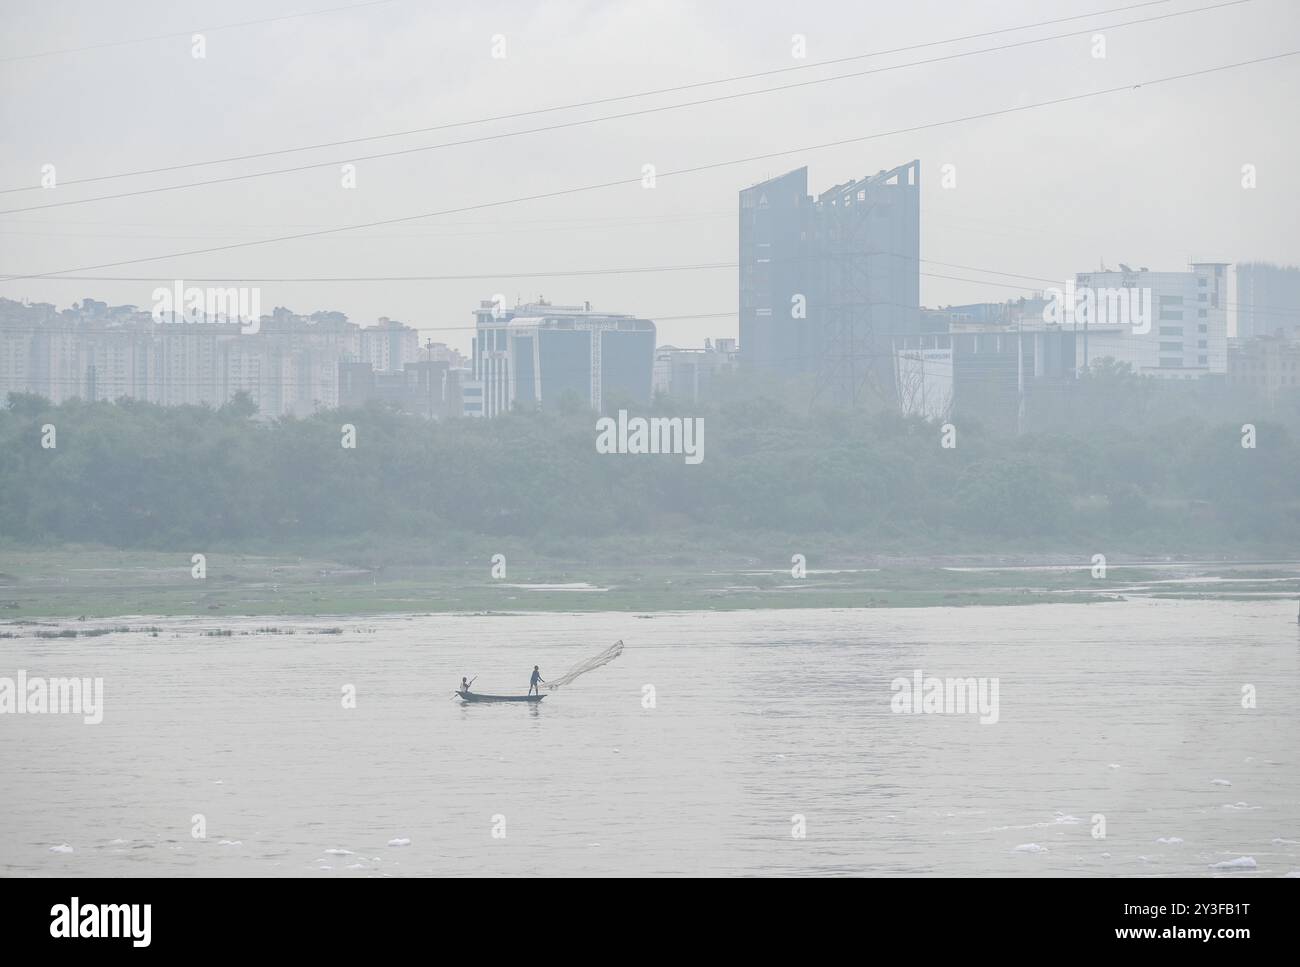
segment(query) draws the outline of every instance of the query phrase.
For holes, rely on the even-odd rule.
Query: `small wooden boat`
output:
[[[457,690],[456,694],[463,700],[467,702],[539,702],[547,696],[540,694],[532,694],[523,696],[513,695],[509,696],[501,695],[493,695],[469,692]]]

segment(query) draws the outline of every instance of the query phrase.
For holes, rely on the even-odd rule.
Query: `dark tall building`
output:
[[[919,331],[919,160],[831,188],[814,198],[807,193],[807,168],[800,168],[740,192],[740,340],[742,365],[753,370],[815,377],[815,391],[838,403],[852,405],[875,400],[896,403],[891,337]]]
[[[1288,338],[1300,338],[1300,268],[1262,263],[1245,263],[1237,265],[1237,337],[1274,336],[1279,330]]]
[[[741,365],[749,369],[776,373],[805,372],[816,366],[821,356],[814,319],[792,317],[792,299],[796,293],[808,293],[810,202],[807,192],[807,168],[803,167],[740,192],[740,214],[739,289]]]

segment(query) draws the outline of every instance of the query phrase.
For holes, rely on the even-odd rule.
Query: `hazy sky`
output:
[[[792,149],[999,110],[1300,49],[1300,5],[1294,0],[1256,0],[1152,23],[1104,30],[1106,58],[1093,57],[1092,27],[1214,5],[1225,0],[1172,0],[1056,25],[657,96],[241,162],[0,195],[3,210],[320,162],[336,162],[315,170],[0,216],[0,273],[46,272],[385,219],[639,177],[647,163],[662,172],[790,149],[786,156],[660,179],[652,190],[631,184],[374,228],[73,274],[140,278],[136,281],[0,280],[0,295],[66,305],[85,296],[149,307],[153,288],[172,279],[468,275],[486,278],[449,281],[262,283],[262,308],[339,309],[364,326],[389,315],[466,350],[473,306],[496,293],[593,305],[659,319],[660,341],[690,346],[737,333],[734,267],[566,278],[569,271],[735,263],[737,190],[806,163],[813,192],[918,157],[922,168],[922,302],[931,305],[1004,299],[1047,284],[995,275],[988,270],[1059,280],[1106,262],[1177,271],[1194,259],[1299,261],[1299,56],[1079,101],[817,150]],[[440,2],[409,0],[206,32],[206,58],[192,57],[190,33],[206,28],[342,5],[348,0],[133,0],[0,0],[0,188],[39,185],[43,165],[53,164],[60,181],[371,136],[791,67],[1125,6],[1122,0],[907,0],[903,2]],[[714,103],[357,163],[357,188],[343,189],[339,164],[361,156],[555,124],[910,62],[1083,29],[1080,36]],[[807,59],[792,57],[793,34],[807,36]],[[1244,164],[1256,165],[1257,188],[1242,189]],[[941,187],[943,164],[956,165],[956,188]],[[505,38],[505,58],[493,58],[494,34]]]

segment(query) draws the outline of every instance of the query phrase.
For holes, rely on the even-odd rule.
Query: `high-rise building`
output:
[[[239,323],[201,323],[163,323],[156,327],[154,343],[156,381],[154,401],[167,405],[197,404],[219,406],[226,402],[224,376],[222,372],[225,344],[241,337]]]
[[[289,414],[304,416],[323,408],[340,406],[340,368],[343,363],[357,360],[361,356],[362,329],[340,312],[317,312],[308,317],[295,314],[286,309],[276,308],[271,317],[265,319],[257,338],[275,346],[287,363],[282,371],[283,386],[279,390],[280,409],[266,414],[273,416]],[[240,342],[247,342],[250,336],[240,336]],[[417,335],[413,329],[409,331],[411,340]]]
[[[280,307],[261,319],[257,331],[246,331],[236,322],[154,320],[150,313],[129,305],[114,306],[88,299],[61,312],[47,304],[26,304],[0,298],[0,392],[32,392],[58,402],[68,399],[115,400],[124,397],[169,405],[196,404],[220,406],[241,392],[251,396],[263,417],[300,416],[339,405],[340,365],[356,359],[360,351],[360,329],[338,312],[318,312],[307,318]],[[404,354],[416,333],[399,325],[396,334]]]
[[[246,394],[258,407],[259,413],[272,417],[277,417],[286,413],[296,388],[294,359],[267,339],[232,336],[221,344],[221,400],[228,400],[240,393]]]
[[[438,342],[418,347],[416,330],[389,320],[364,330],[336,311],[303,316],[278,306],[255,327],[215,320],[156,321],[148,311],[87,300],[66,310],[0,298],[0,393],[36,393],[57,403],[67,399],[110,400],[126,397],[167,405],[222,406],[239,394],[248,395],[266,420],[379,402],[434,419],[463,415],[493,416],[515,405],[534,406],[559,402],[568,395],[593,408],[651,402],[656,330],[653,322],[630,315],[594,312],[590,306],[553,306],[543,301],[496,312],[490,303],[479,311],[472,372],[458,351]]]
[[[653,322],[630,315],[594,312],[589,303],[582,306],[557,306],[541,301],[505,309],[497,302],[482,302],[475,312],[476,328],[473,349],[473,381],[482,383],[482,416],[493,417],[517,405],[531,407],[552,405],[569,396],[598,411],[615,402],[647,404],[651,399],[656,330]]]
[[[1088,289],[1093,293],[1095,309],[1089,318],[1077,318],[1071,328],[1076,332],[1080,367],[1085,370],[1096,360],[1108,357],[1130,365],[1137,374],[1171,378],[1189,378],[1227,373],[1226,263],[1193,263],[1188,272],[1154,272],[1145,268],[1112,270],[1077,274],[1077,291]],[[1149,312],[1149,318],[1136,319],[1132,306]]]
[[[85,370],[81,365],[80,334],[60,317],[50,325],[33,333],[32,349],[29,359],[29,391],[46,397],[56,403],[82,395]]]
[[[418,331],[399,322],[383,316],[376,326],[360,329],[360,361],[371,363],[375,371],[402,371],[406,363],[418,361],[419,357],[419,346]]]
[[[1282,266],[1266,263],[1243,263],[1236,266],[1237,294],[1237,335],[1240,339],[1261,336],[1272,336],[1280,332],[1288,339],[1300,338],[1300,266]]]
[[[139,399],[150,399],[150,382],[154,377],[151,348],[153,343],[152,324],[145,315],[143,322],[125,326],[118,326],[92,331],[82,338],[80,347],[83,367],[86,377],[81,395],[88,400],[105,400],[112,401],[125,397]]]
[[[919,280],[920,237],[919,160],[831,188],[814,198],[808,194],[806,166],[739,192],[740,256],[739,288],[741,364],[754,371],[814,377],[816,391],[843,405],[895,400],[892,337],[915,333],[920,329]]]

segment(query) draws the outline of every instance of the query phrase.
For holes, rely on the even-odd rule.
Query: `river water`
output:
[[[1300,869],[1300,640],[1292,601],[1127,601],[1099,604],[911,609],[416,616],[277,620],[294,634],[256,633],[268,619],[118,619],[135,630],[75,639],[38,638],[31,626],[6,626],[20,637],[0,639],[0,675],[103,677],[103,721],[91,726],[76,714],[0,714],[0,875],[360,876],[773,874],[777,875],[1280,876]],[[997,722],[969,713],[904,714],[891,711],[892,680],[926,676],[997,680]],[[483,692],[522,693],[534,663],[550,678],[618,639],[627,642],[624,656],[548,696],[541,705],[464,705],[450,693],[464,674]],[[74,621],[41,630],[95,627]]]

